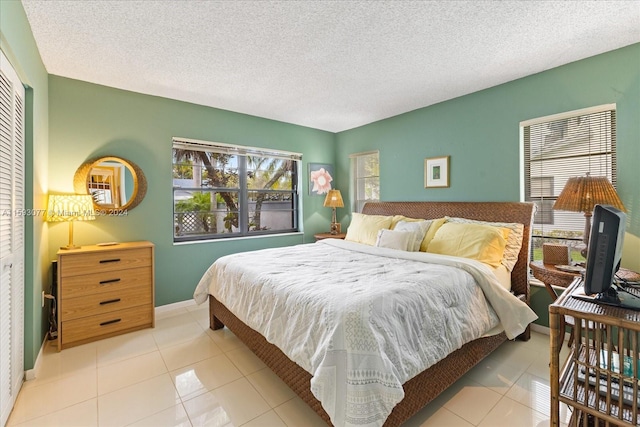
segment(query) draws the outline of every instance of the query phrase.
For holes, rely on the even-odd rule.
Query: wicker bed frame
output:
[[[378,202],[366,204],[362,213],[380,215],[403,215],[414,218],[434,219],[446,216],[497,222],[515,222],[524,224],[524,235],[522,247],[516,264],[512,273],[512,291],[528,304],[529,300],[528,263],[530,239],[534,205],[530,203],[504,202]],[[406,397],[394,407],[384,426],[399,426],[461,377],[507,339],[504,333],[498,335],[479,339],[468,343],[422,373],[403,384]],[[210,318],[210,329],[219,329],[226,326],[237,336],[268,366],[315,411],[330,425],[330,418],[310,390],[311,375],[294,362],[256,331],[248,327],[212,296],[209,296]],[[528,340],[530,332],[528,327],[519,339]]]

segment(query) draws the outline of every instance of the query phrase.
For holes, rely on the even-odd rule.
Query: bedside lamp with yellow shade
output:
[[[595,205],[610,205],[625,212],[624,206],[610,181],[605,176],[591,176],[588,172],[586,176],[574,177],[569,178],[565,186],[555,202],[553,206],[553,210],[559,210],[577,212],[583,212],[585,217],[585,227],[583,236],[583,240],[585,247],[581,252],[582,256],[586,257],[587,249],[590,237],[591,225],[591,217]]]
[[[60,247],[60,249],[68,250],[73,249],[78,249],[81,247],[73,245],[73,221],[82,221],[95,220],[95,214],[92,195],[68,194],[50,194],[48,200],[48,206],[45,219],[49,222],[69,222],[69,242],[67,246]]]
[[[340,207],[344,207],[343,199],[339,190],[329,190],[325,199],[324,203],[324,207],[332,207],[332,219],[330,231],[330,234],[335,235],[340,234],[340,225],[336,219],[336,208]]]

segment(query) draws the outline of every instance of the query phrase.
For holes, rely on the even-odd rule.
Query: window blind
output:
[[[570,177],[584,176],[588,173],[593,176],[606,176],[616,187],[616,116],[615,105],[605,105],[528,121],[523,123],[525,200],[536,202],[538,209],[534,221],[534,235],[544,238],[566,238],[581,239],[584,229],[585,219],[582,213],[559,211],[551,208]]]
[[[177,149],[183,149],[187,150],[209,152],[232,155],[257,156],[275,158],[286,160],[302,160],[302,154],[293,152],[278,150],[271,150],[254,147],[204,141],[173,137],[173,147]]]

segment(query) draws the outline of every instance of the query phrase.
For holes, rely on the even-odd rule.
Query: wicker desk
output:
[[[581,286],[580,280],[575,280],[549,308],[550,332],[550,348],[551,426],[560,426],[559,413],[560,403],[564,403],[574,408],[570,425],[599,425],[607,421],[613,425],[640,425],[640,410],[637,405],[628,405],[613,398],[612,387],[612,378],[631,384],[633,400],[640,401],[640,386],[633,376],[638,376],[640,372],[621,374],[607,367],[616,365],[615,360],[611,363],[605,362],[607,353],[620,361],[619,353],[628,357],[629,366],[637,366],[640,349],[640,311],[635,311],[583,301],[572,296]],[[575,325],[572,332],[574,338],[569,357],[561,370],[559,356],[564,337],[562,323],[564,317],[572,318]],[[579,375],[583,370],[597,373],[593,377],[594,385],[587,387]],[[602,387],[602,391],[595,387],[596,377]],[[632,290],[636,295],[640,295],[640,291]]]

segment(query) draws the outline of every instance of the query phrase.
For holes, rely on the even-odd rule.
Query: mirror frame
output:
[[[96,210],[108,212],[110,214],[121,214],[136,207],[143,199],[147,190],[147,182],[143,172],[139,166],[132,162],[123,158],[115,156],[102,156],[85,161],[76,171],[74,178],[74,189],[76,193],[83,194],[91,194],[87,184],[89,175],[92,169],[103,162],[117,162],[122,164],[129,169],[132,175],[134,186],[132,196],[125,204],[118,208],[108,208],[98,204],[94,201],[93,205]]]

